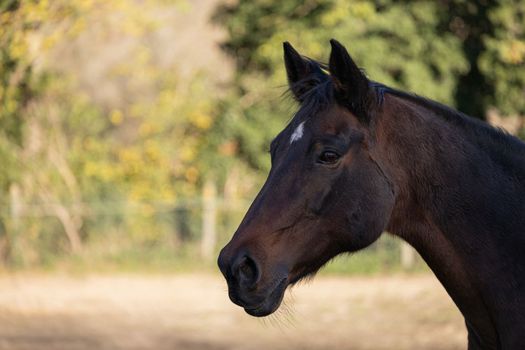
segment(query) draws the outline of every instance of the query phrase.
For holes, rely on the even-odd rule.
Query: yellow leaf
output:
[[[211,127],[212,123],[212,118],[207,114],[201,112],[197,112],[193,114],[192,113],[191,120],[192,124],[196,126],[197,128],[205,130]]]
[[[124,116],[121,110],[116,109],[118,110],[113,110],[110,115],[110,120],[113,125],[119,125],[123,122]]]
[[[190,183],[194,183],[196,182],[198,178],[199,172],[196,167],[189,167],[186,171],[185,173],[185,177],[188,182]]]

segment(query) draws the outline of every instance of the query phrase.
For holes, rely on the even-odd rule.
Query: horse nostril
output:
[[[256,272],[255,270],[255,266],[252,260],[246,257],[245,256],[244,261],[240,266],[239,269],[240,270],[240,274],[244,279],[249,280],[253,280],[255,276]]]
[[[234,265],[233,272],[234,276],[238,279],[239,283],[246,284],[252,286],[258,281],[259,275],[259,271],[256,262],[249,256],[245,255],[240,258]]]

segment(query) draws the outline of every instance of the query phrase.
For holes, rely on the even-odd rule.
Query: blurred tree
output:
[[[442,17],[443,31],[451,31],[461,40],[464,54],[469,63],[470,69],[459,77],[455,99],[459,109],[469,114],[482,118],[486,116],[487,109],[496,107],[503,115],[519,114],[525,115],[524,99],[525,91],[525,73],[522,69],[525,55],[525,38],[524,5],[523,1],[512,1],[486,0],[478,1],[452,0],[441,2],[445,13]]]
[[[25,41],[25,36],[31,25],[27,20],[18,15],[20,2],[15,0],[2,0],[0,4],[0,118],[0,162],[5,165],[0,170],[0,188],[5,194],[15,176],[18,166],[16,159],[17,148],[21,146],[21,138],[22,128],[21,111],[32,94],[31,79],[31,64],[26,55],[27,47]],[[3,207],[8,203],[2,203]]]
[[[0,240],[6,235],[12,260],[25,264],[41,264],[46,257],[69,252],[79,253],[85,242],[103,241],[109,234],[103,226],[107,219],[100,220],[100,212],[110,213],[118,218],[112,230],[123,232],[122,243],[137,246],[169,241],[169,231],[164,226],[174,227],[173,223],[154,220],[159,207],[171,211],[174,200],[200,195],[199,186],[207,168],[198,155],[207,142],[205,137],[215,118],[210,85],[206,76],[193,75],[182,84],[176,66],[158,63],[164,58],[158,53],[164,48],[155,40],[159,30],[158,13],[165,11],[186,11],[172,2],[163,0],[133,1],[116,0],[34,1],[0,1],[0,60],[1,68],[0,104],[0,129],[3,134],[0,140],[0,160],[5,165],[0,171],[0,190],[2,194],[2,216]],[[102,86],[102,80],[95,81],[95,90],[87,89],[81,80],[83,72],[75,58],[75,52],[93,55],[105,49],[110,62],[101,55],[96,63],[104,68],[103,79],[117,85],[119,94],[99,97],[96,85]],[[16,225],[10,223],[8,196],[10,187],[18,205]],[[134,205],[138,214],[129,216],[129,207]]]
[[[256,1],[240,0],[234,4],[221,7],[216,16],[216,20],[227,28],[229,36],[223,47],[237,60],[238,74],[235,82],[237,93],[224,112],[222,122],[226,125],[239,148],[238,154],[254,168],[268,170],[269,160],[265,153],[271,139],[283,126],[284,121],[291,116],[291,110],[278,100],[285,81],[285,75],[282,59],[282,41],[290,41],[299,51],[321,60],[326,59],[329,39],[333,37],[346,44],[355,60],[365,67],[371,78],[383,83],[422,94],[446,103],[453,104],[458,75],[468,71],[468,63],[463,54],[461,41],[453,33],[440,31],[440,19],[444,11],[438,2],[430,1],[407,2],[390,0],[368,1],[324,0],[317,1]]]
[[[457,76],[457,88],[454,96],[456,107],[460,110],[470,115],[483,119],[485,118],[485,112],[488,106],[487,97],[493,95],[493,89],[481,71],[479,65],[479,57],[485,51],[484,36],[488,35],[493,32],[493,26],[486,14],[491,7],[495,5],[496,1],[487,0],[481,1],[451,0],[447,0],[440,3],[444,10],[443,14],[440,18],[441,25],[439,29],[440,32],[451,32],[462,41],[462,51],[465,58],[468,61],[469,69],[461,74]]]
[[[514,113],[525,115],[524,103],[525,73],[523,69],[524,26],[523,1],[511,0],[503,1],[491,0],[473,1],[459,0],[427,1],[383,0],[345,1],[341,0],[296,1],[252,1],[242,0],[224,6],[217,12],[216,20],[227,28],[230,36],[223,46],[236,60],[239,73],[237,78],[238,96],[250,95],[250,106],[241,110],[250,126],[260,125],[262,129],[268,129],[268,135],[258,147],[259,137],[249,146],[241,147],[240,153],[247,152],[249,161],[258,167],[253,161],[267,143],[275,129],[272,119],[284,112],[277,107],[264,107],[259,101],[271,99],[268,91],[285,82],[281,59],[281,41],[290,41],[301,51],[321,60],[326,56],[328,39],[334,37],[347,45],[351,54],[367,71],[371,78],[389,85],[418,93],[454,106],[471,115],[484,119],[487,108],[495,107],[505,114]]]
[[[488,106],[496,107],[503,115],[511,114],[525,116],[525,2],[520,0],[499,0],[496,6],[491,6],[487,12],[487,17],[492,26],[492,30],[482,36],[485,49],[479,56],[479,62],[480,70],[492,88],[493,94],[486,96]]]
[[[497,1],[487,0],[483,1],[449,0],[442,1],[442,7],[444,11],[441,17],[442,24],[441,31],[451,31],[455,36],[461,40],[463,53],[469,65],[469,69],[458,77],[458,84],[455,95],[456,106],[462,111],[470,115],[483,119],[485,118],[485,112],[488,107],[487,97],[492,96],[494,91],[486,76],[480,71],[479,60],[480,56],[485,50],[484,36],[492,35],[494,27],[486,14],[496,5]]]

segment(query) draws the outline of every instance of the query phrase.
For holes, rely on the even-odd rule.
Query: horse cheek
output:
[[[351,203],[348,207],[344,215],[349,252],[362,249],[375,242],[380,236],[387,226],[394,201],[393,195],[388,186],[388,182],[382,176],[361,176],[363,184],[353,187],[360,190],[354,190],[349,201]]]

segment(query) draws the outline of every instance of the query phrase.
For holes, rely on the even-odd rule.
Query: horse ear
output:
[[[336,98],[343,104],[354,108],[366,101],[369,95],[369,80],[359,68],[352,59],[344,46],[334,39],[330,39],[330,43],[332,48],[329,61],[329,70],[334,83]]]
[[[289,86],[295,98],[301,103],[305,94],[311,87],[311,84],[305,84],[305,82],[312,73],[312,65],[308,60],[304,58],[294,49],[290,43],[284,41],[283,45],[284,55],[284,59],[287,75]]]

